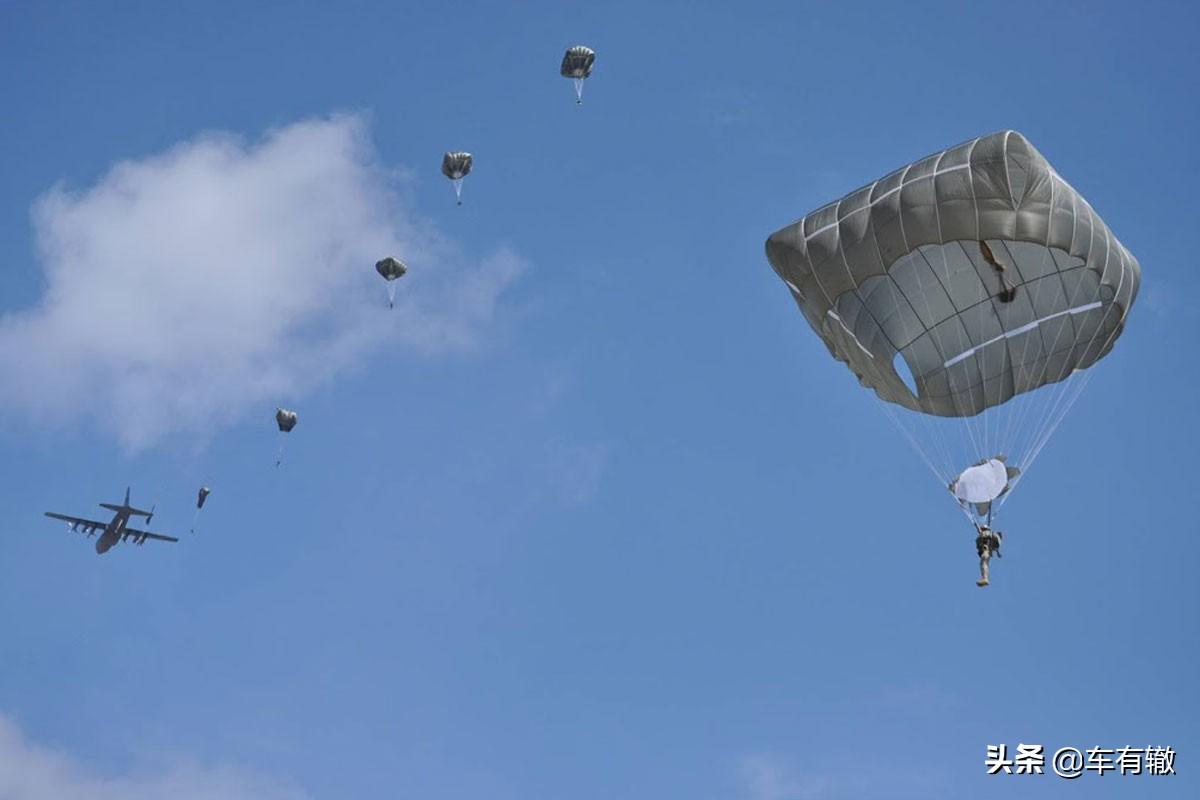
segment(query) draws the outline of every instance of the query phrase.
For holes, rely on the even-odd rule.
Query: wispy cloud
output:
[[[46,288],[40,303],[0,318],[0,400],[15,419],[56,424],[90,419],[134,449],[152,444],[167,434],[202,431],[295,397],[384,345],[430,356],[474,349],[494,320],[500,296],[521,274],[523,261],[504,248],[472,264],[457,245],[411,211],[399,190],[400,174],[379,164],[364,118],[348,115],[300,122],[270,132],[253,144],[227,134],[205,134],[157,155],[119,164],[83,191],[56,186],[36,202],[33,219]],[[390,253],[410,264],[394,311],[388,312],[373,262]]]
[[[955,710],[961,705],[957,696],[935,683],[929,682],[916,682],[914,683],[890,685],[882,687],[878,695],[866,701],[876,707],[901,712],[907,715],[922,713],[944,713]]]
[[[738,772],[744,800],[816,800],[828,796],[832,785],[828,779],[819,777],[806,777],[799,774],[778,757],[764,754],[743,756],[738,763]]]
[[[1143,280],[1140,291],[1139,302],[1158,321],[1165,321],[1172,317],[1182,308],[1188,309],[1189,307],[1180,303],[1180,297],[1187,295],[1178,291],[1168,283],[1159,278],[1152,281]]]
[[[203,765],[179,762],[153,772],[116,776],[100,775],[84,767],[68,754],[30,741],[11,720],[0,715],[0,797],[4,800],[161,800],[166,797],[175,800],[305,800],[310,796],[298,789],[254,772],[226,765]]]
[[[590,502],[599,490],[609,453],[608,445],[599,443],[575,444],[556,438],[546,443],[543,448],[542,476],[544,480],[538,482],[542,492],[551,498],[566,505],[580,505]]]
[[[773,754],[750,754],[738,759],[739,800],[869,800],[873,798],[892,800],[950,795],[945,773],[934,765],[888,763],[867,755],[869,747],[859,753],[851,752],[825,759],[819,768],[812,770],[799,769],[787,758]]]

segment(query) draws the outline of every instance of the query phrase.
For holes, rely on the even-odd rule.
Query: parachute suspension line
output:
[[[462,199],[461,201],[463,178],[453,178],[452,181],[454,188],[458,205],[462,205]]]
[[[1053,382],[1044,386],[1045,392],[1035,390],[1029,393],[1044,395],[1036,402],[1032,421],[1027,418],[1029,437],[1022,443],[1021,466],[1025,470],[1030,464],[1029,457],[1035,450],[1044,433],[1053,434],[1061,420],[1054,422],[1056,412],[1062,399],[1072,387],[1072,376],[1059,374]],[[1044,350],[1041,369],[1032,385],[1040,386],[1048,376],[1050,365],[1065,330],[1074,330],[1075,321],[1068,319],[1060,323],[1050,347],[1046,350],[1044,337],[1039,333]],[[1067,303],[1068,307],[1075,307],[1079,299],[1077,294],[1083,283],[1079,282]],[[1049,277],[1041,279],[1037,294],[1051,281]],[[1043,256],[1043,268],[1049,250]],[[1069,368],[1069,361],[1064,361],[1064,368]]]
[[[909,416],[919,421],[924,433],[918,437],[918,441],[927,441],[935,451],[934,455],[941,467],[941,481],[943,486],[949,486],[950,478],[955,474],[956,464],[956,459],[953,454],[952,442],[947,433],[947,426],[942,418],[914,412],[910,412]]]
[[[1013,398],[1010,402],[1005,404],[1007,408],[1005,412],[1006,420],[1002,441],[1007,446],[1015,448],[1017,438],[1021,431],[1019,423],[1029,413],[1029,408],[1033,401],[1032,396],[1035,392],[1025,391]],[[1015,365],[1011,365],[1014,378],[1014,392],[1018,389],[1019,370],[1023,370],[1028,357],[1030,344],[1033,340],[1032,335],[1026,335],[1022,345],[1019,360]],[[1016,456],[1015,450],[1006,454],[1011,458]],[[1009,350],[1010,362],[1012,359],[1013,351]]]
[[[1035,440],[1034,445],[1027,459],[1027,463],[1030,467],[1044,448],[1050,437],[1082,394],[1093,376],[1092,372],[1089,368],[1082,376],[1077,373],[1069,378],[1064,384],[1076,383],[1074,390],[1066,404],[1059,412],[1056,419],[1043,436],[1039,440]],[[1097,335],[1103,327],[1103,321],[1115,306],[1110,305],[1098,324],[1083,353],[1090,351]],[[1109,348],[1116,334],[1120,331],[1123,320],[1123,315],[1106,339],[1100,351],[1102,353]],[[1058,399],[1066,396],[1065,390]],[[1024,471],[1020,477],[1024,477]]]
[[[584,84],[584,78],[574,78],[573,80],[576,94],[577,96],[577,105],[582,103],[582,96]]]
[[[1057,418],[1040,439],[1034,441],[1034,447],[1027,458],[1026,467],[1004,499],[1011,495],[1020,481],[1025,475],[1066,415],[1077,401],[1092,378],[1092,373],[1090,369],[1081,376],[1077,372],[1064,381],[1063,391],[1059,394],[1058,401],[1065,397],[1070,383],[1077,383],[1070,398],[1058,414]],[[1117,307],[1111,302],[1097,323],[1096,327],[1086,346],[1081,352],[1081,357],[1090,351],[1110,312]],[[1126,308],[1105,340],[1103,345],[1097,353],[1097,359],[1110,347],[1115,337],[1120,330],[1127,312]],[[1121,288],[1120,283],[1114,293],[1114,302]],[[1107,259],[1105,267],[1099,271],[1101,275],[1107,267]],[[1111,253],[1111,243],[1107,244]]]
[[[1023,422],[1028,415],[1031,406],[1036,405],[1035,398],[1030,396],[1038,393],[1037,388],[1023,393],[1023,401],[1019,409],[1014,410],[1017,422]],[[1049,257],[1053,261],[1050,248],[1051,244],[1051,233],[1048,227],[1038,270],[1038,274],[1045,274],[1046,261]],[[1031,306],[1036,316],[1036,309],[1040,307],[1041,294],[1045,287],[1051,281],[1045,280],[1040,280],[1034,297],[1029,299]],[[1056,183],[1051,179],[1051,197],[1049,213],[1050,220],[1054,218],[1056,199]],[[1026,361],[1029,344],[1034,338],[1030,335],[1026,335],[1023,349],[1021,363],[1022,369]],[[1015,439],[1023,429],[1018,426],[1013,429],[1008,440],[1016,445]],[[1017,263],[1007,245],[1003,245],[1008,256],[1014,265]],[[1022,453],[1022,461],[1018,464],[1013,464],[1024,469],[1026,464]],[[1044,340],[1039,329],[1038,340],[1044,345]],[[1049,354],[1046,354],[1044,368],[1049,362]],[[1009,454],[1010,458],[1016,458],[1018,453],[1014,452]],[[1029,385],[1036,386],[1040,383],[1040,379]],[[1068,307],[1074,307],[1075,303],[1071,302]],[[1028,293],[1028,282],[1026,282],[1026,293]],[[1014,384],[1014,392],[1019,387]]]
[[[397,292],[397,284],[395,280],[388,280],[386,284],[389,306],[389,308],[394,307],[395,300]]]
[[[1040,386],[1049,363],[1049,354],[1057,345],[1057,337],[1049,352],[1046,349],[1043,335],[1040,327],[1035,330],[1042,349],[1042,371],[1028,386],[1037,387],[1023,392],[1022,402],[1013,410],[1012,431],[1012,438],[1008,440],[1014,447],[1014,452],[1007,454],[1010,458],[1015,458],[1018,450],[1024,452],[1028,445],[1027,438],[1032,431],[1038,429],[1049,405],[1047,395],[1052,395],[1052,390],[1042,391]],[[1051,285],[1051,280],[1049,276],[1039,281],[1030,302],[1032,309],[1039,307],[1042,295],[1047,285]],[[1027,336],[1022,352],[1022,365],[1028,354],[1028,349],[1033,340],[1033,330]],[[1049,254],[1048,250],[1042,256],[1042,262],[1039,266],[1039,273],[1045,268],[1045,260]],[[1012,465],[1024,468],[1023,460]],[[1012,256],[1005,246],[1006,254],[1011,261]]]
[[[1039,455],[1086,387],[1092,376],[1090,372],[1086,372],[1083,376],[1071,381],[1075,384],[1071,398],[1056,416],[1053,422],[1042,437],[1030,443],[1030,448],[1022,459],[1022,473],[1013,480],[1008,492],[998,500],[1001,507],[1015,491],[1017,487],[1026,476]]]
[[[883,412],[908,441],[913,448],[924,462],[939,483],[944,486],[949,484],[949,476],[944,475],[934,464],[924,448],[920,445],[918,440],[901,421],[894,410],[890,408],[888,403],[876,395],[874,399],[876,403]]]
[[[1081,376],[1071,376],[1074,380],[1068,381],[1075,384],[1067,402],[1053,412],[1049,424],[1040,438],[1036,439],[1032,450],[1026,459],[1027,468],[1031,466],[1073,406],[1077,401],[1091,379],[1091,373],[1086,373]],[[1060,401],[1067,395],[1063,394],[1058,397]]]
[[[1029,437],[1023,444],[1025,450],[1022,459],[1029,453],[1028,449],[1035,440],[1049,418],[1057,394],[1062,387],[1051,385],[1045,386],[1046,392],[1037,392],[1043,396],[1038,399],[1042,402],[1031,404],[1033,413],[1031,420],[1027,414],[1025,421]],[[1057,349],[1063,332],[1069,325],[1060,324],[1053,340],[1047,349],[1044,336],[1039,327],[1039,339],[1042,343],[1043,353],[1041,369],[1036,373],[1033,385],[1043,385],[1048,375],[1052,358]],[[1042,289],[1052,281],[1045,279],[1039,284],[1038,299]]]
[[[1045,404],[1044,411],[1024,446],[1022,455],[1023,465],[1027,468],[1045,443],[1055,431],[1062,420],[1058,413],[1063,400],[1069,394],[1073,394],[1064,411],[1069,409],[1074,403],[1087,381],[1077,373],[1060,379],[1049,388],[1048,400]]]
[[[1022,454],[1022,462],[1025,467],[1031,466],[1030,457],[1037,450],[1035,446],[1044,423],[1049,419],[1049,414],[1034,428],[1035,432],[1027,442],[1023,443],[1026,449]],[[1045,355],[1042,372],[1038,377],[1038,383],[1042,382],[1045,378],[1048,370],[1051,357],[1058,345],[1058,335],[1056,335],[1055,340],[1049,352]],[[1072,194],[1072,207],[1071,211],[1073,220],[1072,237],[1072,242],[1074,241],[1078,220],[1074,197]],[[1062,390],[1057,392],[1053,390],[1049,392],[1052,396],[1057,395],[1050,405],[1051,409],[1057,404],[1057,400],[1062,397],[1067,389],[1066,385],[1054,388]],[[1051,188],[1051,205],[1050,214],[1053,219],[1055,199],[1055,190],[1058,184],[1052,177],[1050,182]],[[1074,293],[1067,307],[1075,307],[1077,303]],[[1049,251],[1049,229],[1046,242],[1047,254]],[[1059,335],[1066,325],[1059,325]],[[1073,376],[1064,383],[1072,382]],[[1075,287],[1077,292],[1082,282]],[[1043,253],[1043,264],[1047,255]],[[1057,424],[1049,430],[1052,433]],[[1074,327],[1073,320],[1071,326]]]

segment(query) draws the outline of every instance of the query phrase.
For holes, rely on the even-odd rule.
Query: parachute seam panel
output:
[[[810,240],[820,234],[833,228],[839,227],[842,222],[859,213],[871,210],[874,205],[911,184],[927,179],[932,180],[942,175],[965,169],[970,169],[971,165],[968,163],[933,172],[909,181],[904,181],[898,186],[884,193],[873,199],[868,199],[866,204],[846,213],[843,217],[838,210],[838,219],[815,230],[810,234],[804,234],[805,241]],[[840,206],[843,200],[856,192],[852,192],[838,200],[827,204],[811,212],[806,217],[811,217],[832,206]],[[870,192],[873,192],[878,180],[870,184]],[[915,164],[909,164],[906,168],[910,168]]]

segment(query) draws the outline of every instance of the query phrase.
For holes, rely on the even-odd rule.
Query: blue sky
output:
[[[6,4],[0,11],[0,151],[6,155],[0,202],[0,428],[6,528],[0,588],[0,797],[711,798],[715,800],[972,797],[1196,797],[1197,524],[1189,504],[1198,441],[1195,294],[1197,11],[1184,4],[842,4],[528,3],[366,4]],[[916,157],[1004,127],[1022,132],[1091,203],[1143,265],[1143,286],[1126,331],[1006,512],[1007,549],[988,592],[977,591],[971,531],[874,404],[810,330],[762,254],[767,234]],[[999,742],[1081,747],[1171,745],[1179,751],[1176,777],[985,777],[984,747]],[[116,549],[104,557],[41,516],[44,509],[87,515],[129,486],[180,545]],[[580,108],[557,69],[563,48],[580,42],[599,53]],[[371,263],[391,242],[412,268],[390,313]],[[445,149],[475,153],[460,209],[438,167]],[[281,402],[301,413],[278,470],[273,411]],[[197,534],[187,533],[199,484],[214,488]]]

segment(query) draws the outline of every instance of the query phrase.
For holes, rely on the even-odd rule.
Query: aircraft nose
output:
[[[95,544],[95,549],[97,554],[104,554],[108,550],[110,545],[102,539],[98,539]]]

